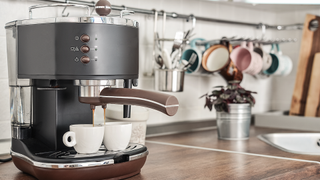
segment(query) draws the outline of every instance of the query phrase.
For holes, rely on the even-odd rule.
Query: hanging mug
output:
[[[253,44],[252,42],[248,42],[248,46],[246,46],[246,42],[245,41],[241,43],[241,46],[233,50],[230,56],[233,62],[234,62],[238,69],[245,73],[252,74],[250,75],[255,75],[259,73],[261,71],[263,63],[261,56],[257,53],[253,51]]]
[[[291,58],[289,56],[283,55],[282,51],[280,49],[279,44],[276,44],[277,51],[276,55],[278,58],[280,63],[279,68],[279,75],[284,76],[289,75],[292,70],[293,65],[292,62]]]
[[[219,71],[224,68],[229,64],[230,60],[230,56],[228,48],[224,45],[223,44],[222,45],[223,41],[219,44],[213,45],[204,52],[202,62],[202,66],[206,71],[211,72],[215,72]]]
[[[263,70],[263,73],[267,75],[277,75],[279,71],[279,60],[274,51],[274,45],[273,43],[269,54],[270,55],[272,60],[271,64],[269,68],[265,70]]]
[[[272,58],[270,54],[264,51],[261,45],[262,44],[258,44],[254,49],[254,52],[258,53],[262,58],[263,63],[262,67],[262,71],[266,70],[271,66],[272,62]]]
[[[189,74],[196,73],[202,73],[200,72],[204,71],[202,67],[201,68],[202,52],[196,45],[196,42],[199,41],[205,41],[205,39],[201,38],[195,38],[190,41],[190,47],[183,51],[181,58],[183,60],[189,61],[193,53],[195,53],[197,57],[193,64],[187,69],[186,69],[185,73]]]

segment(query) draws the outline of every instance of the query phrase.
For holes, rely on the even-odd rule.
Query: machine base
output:
[[[104,179],[113,180],[123,179],[139,174],[141,169],[145,163],[147,156],[131,161],[114,164],[97,166],[93,167],[69,168],[63,169],[59,168],[55,169],[51,168],[44,168],[38,167],[33,165],[27,161],[18,157],[12,156],[12,159],[16,167],[22,171],[31,175],[35,177],[40,180],[58,180],[56,179],[63,180],[100,180]]]

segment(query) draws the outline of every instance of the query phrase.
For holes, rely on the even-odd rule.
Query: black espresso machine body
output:
[[[106,87],[111,88],[118,87],[117,80],[123,80],[125,88],[130,88],[137,83],[139,67],[139,41],[138,22],[120,17],[57,17],[53,18],[18,20],[6,24],[6,30],[10,95],[10,108],[12,127],[12,147],[11,152],[14,163],[19,169],[40,179],[94,179],[125,178],[139,173],[146,160],[148,153],[146,146],[139,144],[129,144],[126,150],[119,152],[110,152],[102,147],[96,154],[77,154],[73,148],[67,148],[62,142],[62,135],[68,131],[71,124],[92,124],[92,109],[98,105],[105,107],[110,100],[106,99],[99,101],[100,93]],[[171,100],[153,99],[158,96],[154,93],[145,98],[133,97],[129,104],[135,104],[153,108],[166,113],[168,108],[172,110],[167,115],[173,115],[177,112],[178,102],[174,96],[164,97]],[[121,96],[120,99],[109,103],[123,104],[126,117],[130,111],[125,99]],[[122,95],[130,99],[130,93],[126,92]],[[122,88],[117,88],[115,97]],[[135,96],[140,96],[139,91]],[[88,104],[83,103],[87,99]]]

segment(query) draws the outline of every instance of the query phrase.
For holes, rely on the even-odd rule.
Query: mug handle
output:
[[[253,49],[253,42],[248,42],[248,47],[250,51],[253,51],[254,47]]]
[[[76,145],[76,143],[75,132],[69,131],[67,132],[63,135],[63,143],[68,147],[74,147],[72,146]],[[68,139],[70,136],[71,140],[69,143]]]
[[[282,51],[280,49],[279,44],[276,44],[277,51],[279,55],[282,55]]]
[[[272,44],[271,47],[270,53],[274,54],[274,44]]]
[[[246,41],[242,41],[240,45],[240,47],[245,47],[243,48],[247,47],[246,44],[247,44]]]
[[[194,38],[196,39],[192,39],[190,42],[191,49],[192,47],[193,49],[196,48],[196,42],[199,41],[205,41],[205,39],[201,38]]]

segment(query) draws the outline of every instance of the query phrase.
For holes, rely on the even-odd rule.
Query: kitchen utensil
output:
[[[306,105],[305,116],[314,117],[320,117],[320,108],[319,110],[320,102],[320,85],[319,81],[320,77],[320,70],[319,72],[320,66],[320,53],[316,53],[314,58],[311,75],[310,80],[308,93]]]
[[[223,45],[217,44],[219,45],[214,45],[207,49],[203,55],[202,64],[202,66],[206,71],[211,72],[219,71],[220,70],[227,66],[230,60],[229,56],[229,52],[227,48]]]
[[[179,32],[176,32],[174,40],[174,42],[171,53],[169,54],[172,55],[172,53],[180,48],[182,44],[184,36],[184,33],[181,31],[177,31]]]
[[[185,70],[189,68],[191,66],[192,66],[195,61],[197,57],[198,56],[194,53],[193,52],[189,60],[184,62],[187,62],[186,66],[185,64],[184,66],[183,70],[184,68]]]
[[[246,43],[247,42],[243,41],[240,47],[236,48],[232,51],[230,56],[233,62],[234,62],[238,69],[245,73],[247,73],[253,75],[257,74],[261,71],[263,63],[262,59],[260,55],[253,51],[253,44],[252,42],[248,42],[248,46],[247,48]]]
[[[179,49],[176,50],[171,54],[170,61],[172,65],[172,68],[176,68],[178,65],[179,59],[180,61],[179,54]]]
[[[290,111],[290,115],[295,115],[304,116],[307,97],[308,92],[309,88],[311,73],[314,57],[316,53],[320,52],[320,44],[319,42],[320,32],[319,28],[310,30],[310,26],[315,22],[320,22],[320,17],[315,15],[307,14],[305,20],[303,30],[301,43],[300,50],[299,61],[297,65],[297,72],[296,76],[295,85],[292,98]]]
[[[91,124],[72,124],[74,125],[70,125],[70,131],[66,132],[63,136],[63,143],[68,147],[74,147],[75,150],[79,153],[97,153],[102,143],[102,141],[104,137],[104,127],[102,126],[94,126]],[[69,138],[72,140],[68,141],[68,139]]]
[[[155,89],[158,90],[168,92],[182,92],[184,88],[184,80],[185,70],[175,69],[155,69]]]
[[[160,11],[163,13],[163,17],[162,30],[162,36],[164,39],[165,35],[166,23],[166,16],[167,16],[165,11]],[[164,40],[162,43],[161,49],[163,50],[164,48]],[[163,54],[162,56],[164,56]]]
[[[167,69],[172,69],[172,64],[170,56],[168,51],[166,50],[168,49],[162,49],[162,57],[164,64]]]
[[[158,54],[157,53],[155,59],[157,63],[160,67],[162,69],[164,66],[164,62],[162,56]]]
[[[132,129],[132,123],[124,122],[106,122],[104,126],[104,132],[105,130],[103,142],[107,150],[112,151],[121,151],[125,150],[129,143],[131,137]]]

